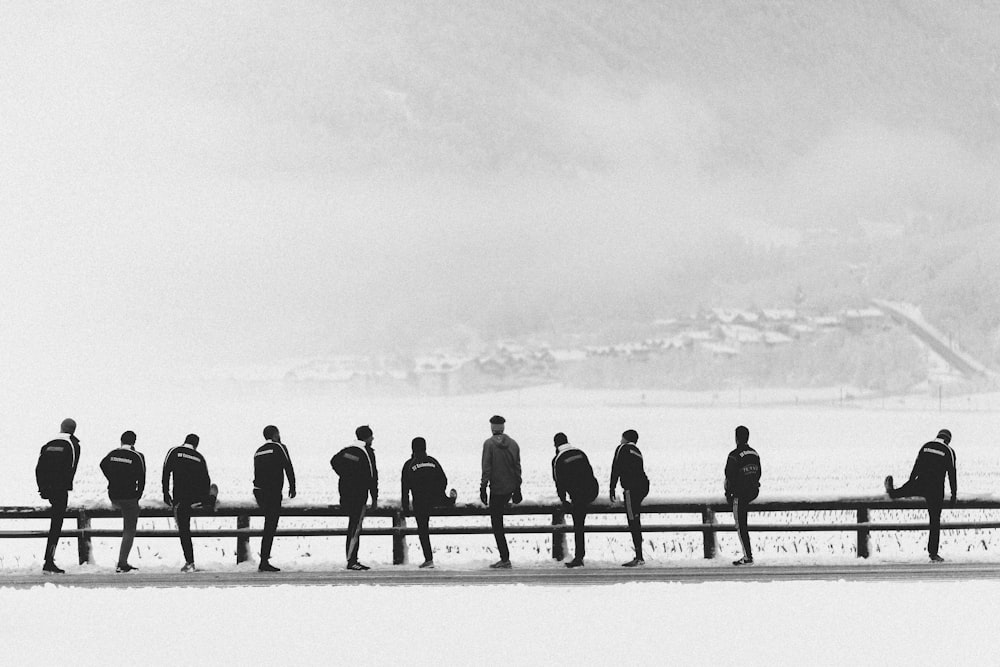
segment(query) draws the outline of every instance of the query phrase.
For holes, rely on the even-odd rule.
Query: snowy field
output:
[[[1000,595],[1000,582],[990,582],[910,583],[791,582],[783,583],[623,584],[600,587],[532,587],[518,586],[395,588],[380,587],[205,589],[68,589],[49,586],[27,590],[0,589],[0,623],[8,632],[3,652],[8,665],[105,665],[120,662],[142,665],[259,665],[264,664],[479,665],[809,665],[881,664],[918,657],[914,664],[980,664],[995,648],[995,601]],[[40,632],[58,641],[38,641]]]
[[[354,426],[371,424],[381,473],[381,504],[398,504],[400,467],[410,453],[409,441],[419,434],[427,439],[429,452],[441,461],[462,503],[478,497],[480,444],[489,434],[488,417],[497,412],[508,418],[507,432],[521,444],[525,499],[541,502],[556,501],[551,475],[552,435],[561,430],[590,456],[605,499],[613,451],[623,429],[637,429],[651,482],[650,500],[697,500],[721,497],[722,470],[736,424],[746,424],[763,461],[762,500],[880,495],[884,475],[907,476],[918,446],[944,427],[952,429],[958,459],[960,496],[993,497],[1000,485],[1000,457],[995,453],[993,432],[1000,400],[993,395],[957,398],[939,407],[937,396],[842,401],[844,390],[686,394],[666,392],[588,392],[546,387],[488,395],[411,399],[362,398],[291,392],[277,385],[211,391],[203,387],[160,387],[154,394],[136,389],[90,392],[61,388],[45,398],[23,395],[8,396],[12,417],[0,425],[0,436],[8,445],[0,455],[9,482],[0,489],[1,505],[39,505],[32,473],[39,446],[55,433],[63,416],[77,418],[83,451],[71,505],[106,506],[105,481],[96,465],[125,429],[135,430],[149,466],[144,505],[159,506],[162,456],[189,432],[199,433],[213,479],[221,488],[220,503],[251,503],[252,457],[265,424],[278,424],[295,463],[299,495],[285,505],[336,504],[336,477],[327,463],[334,452],[353,441]],[[753,537],[760,558],[854,558],[852,533],[767,534]],[[273,560],[287,567],[318,569],[342,566],[343,538],[278,538]],[[496,558],[491,536],[434,537],[439,567],[481,566]],[[647,534],[647,557],[658,563],[701,559],[701,537],[697,533]],[[996,531],[943,533],[942,552],[955,558],[1000,559]],[[898,560],[923,556],[924,533],[874,533],[871,544],[875,556]],[[139,539],[134,554],[140,567],[170,570],[182,564],[179,546],[173,539]],[[40,539],[0,543],[0,571],[31,570],[39,565]],[[603,534],[588,538],[588,557],[595,565],[612,564],[631,557],[627,535]],[[509,538],[516,561],[549,563],[549,538],[524,534]],[[196,540],[197,561],[213,567],[233,567],[233,540]],[[365,537],[361,558],[372,564],[391,564],[391,541],[387,538]],[[116,553],[117,539],[94,539],[94,567],[112,568]],[[67,539],[60,547],[61,563],[74,568],[75,543]],[[923,512],[884,512],[873,520],[923,519]],[[738,552],[733,534],[720,534],[720,555]],[[199,519],[194,525],[230,525],[234,519]],[[171,527],[168,519],[142,521],[141,527]],[[983,518],[989,514],[953,512],[947,518]],[[621,522],[621,516],[594,517],[590,523]],[[282,526],[310,525],[307,520],[286,518]],[[813,513],[816,520],[837,520],[836,513]],[[118,521],[95,521],[94,528],[120,526]],[[692,517],[655,517],[656,522],[685,521]],[[410,553],[420,551],[411,537]],[[486,524],[484,518],[460,520]]]

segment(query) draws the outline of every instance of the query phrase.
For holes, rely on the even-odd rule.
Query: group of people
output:
[[[184,557],[183,572],[196,571],[190,528],[192,509],[215,507],[219,489],[211,482],[204,456],[198,451],[199,435],[189,433],[182,444],[169,450],[164,461],[162,479],[163,502],[173,510]],[[519,443],[505,433],[505,418],[496,414],[489,420],[492,434],[482,445],[480,500],[488,509],[500,559],[489,566],[494,569],[512,568],[503,522],[506,508],[523,500]],[[340,506],[348,518],[345,550],[348,570],[370,570],[358,558],[363,520],[370,498],[372,510],[379,504],[378,470],[371,427],[364,425],[354,430],[358,442],[337,452],[329,463],[339,477]],[[51,503],[52,514],[43,567],[44,573],[63,573],[55,562],[55,552],[81,452],[74,419],[64,419],[58,435],[43,446],[35,469],[40,496]],[[253,495],[265,518],[258,566],[261,572],[280,572],[270,561],[271,550],[280,517],[286,477],[289,499],[296,496],[295,474],[288,448],[282,443],[279,429],[271,424],[263,429],[264,443],[254,453]],[[424,559],[420,568],[435,567],[429,535],[429,521],[432,510],[455,506],[456,491],[447,492],[447,477],[440,463],[427,453],[426,439],[417,436],[411,443],[412,454],[401,470],[401,508],[414,516]],[[951,432],[943,428],[935,439],[922,446],[907,483],[896,489],[891,475],[884,480],[889,497],[923,496],[930,515],[929,555],[932,561],[941,562],[938,547],[945,475],[950,479],[952,503],[957,498],[957,477],[954,451],[950,446]],[[584,566],[586,515],[599,494],[599,485],[587,455],[560,432],[553,437],[552,475],[558,497],[573,520],[575,554],[565,565],[570,568]],[[126,430],[121,436],[121,444],[102,459],[100,467],[108,482],[109,500],[123,515],[123,531],[116,572],[129,572],[137,569],[127,561],[133,544],[146,477],[145,457],[135,449],[136,433]],[[746,565],[754,563],[747,522],[748,507],[759,495],[761,472],[760,455],[749,444],[749,429],[742,425],[735,428],[735,447],[726,457],[723,494],[731,506],[743,554],[733,564]],[[636,430],[624,430],[613,457],[609,488],[609,502],[617,504],[616,487],[621,486],[626,517],[635,554],[623,567],[643,566],[641,506],[650,489]]]

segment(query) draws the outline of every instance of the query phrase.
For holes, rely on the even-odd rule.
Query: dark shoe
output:
[[[569,568],[573,568],[580,567],[584,566],[584,561],[581,559],[576,558],[566,563],[565,562],[565,567]]]
[[[432,559],[428,559],[423,562],[418,568],[425,569],[434,569],[435,567],[434,561]]]
[[[280,572],[280,569],[272,565],[267,561],[263,561],[259,564],[258,571],[261,572]]]
[[[347,564],[347,569],[355,571],[365,571],[370,570],[370,568],[360,563],[360,562],[355,561]]]
[[[512,569],[512,564],[508,559],[504,559],[490,565],[489,567],[492,569]]]
[[[116,573],[126,573],[139,570],[135,567],[127,563],[117,565],[116,569]]]
[[[929,557],[931,562],[940,563],[940,562],[944,562],[945,560],[937,554],[931,554]]]
[[[48,574],[63,574],[66,572],[57,566],[53,561],[46,561],[43,565],[43,573]]]
[[[196,567],[194,562],[188,562],[182,567],[181,572],[187,573],[188,572],[196,572],[198,571]]]
[[[893,475],[885,476],[884,485],[886,493],[891,496],[894,490],[894,486]]]
[[[743,557],[735,561],[733,561],[733,565],[737,566],[748,565],[752,565],[754,562],[753,558],[747,557]]]
[[[644,559],[638,557],[626,563],[622,564],[623,567],[641,567],[645,565]]]

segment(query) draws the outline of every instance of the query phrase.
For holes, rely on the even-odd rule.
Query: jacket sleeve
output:
[[[144,491],[146,480],[146,466],[144,454],[138,453],[137,459],[139,463],[136,482],[137,497],[141,498]]]
[[[948,474],[952,498],[957,498],[957,460],[953,449],[951,452],[951,458],[949,464]]]
[[[727,495],[733,493],[735,484],[736,464],[737,460],[731,453],[727,458],[724,475],[724,490]]]
[[[484,442],[482,455],[481,466],[482,473],[481,480],[481,489],[486,489],[487,486],[492,474],[492,460],[490,448],[490,443],[488,440]]]
[[[619,481],[620,473],[620,468],[619,459],[622,446],[620,444],[615,451],[611,468],[611,473],[609,485],[609,493],[614,493],[614,492]]]
[[[169,495],[169,482],[173,467],[173,457],[171,456],[174,450],[172,448],[165,458],[163,466],[162,479],[162,492],[164,496]]]
[[[512,440],[512,444],[514,449],[514,462],[517,480],[517,486],[519,490],[522,483],[522,471],[521,466],[519,446],[516,442]]]
[[[296,492],[296,481],[294,469],[287,447],[282,444],[281,447],[285,461],[284,464],[284,471],[288,479],[290,492]]]
[[[379,493],[378,482],[378,475],[377,462],[374,455],[371,455],[372,476],[370,489],[372,501],[377,502]]]
[[[109,467],[110,463],[109,459],[111,455],[109,452],[100,462],[99,466],[106,479],[110,482]]]
[[[401,507],[405,508],[409,506],[409,490],[408,467],[409,461],[403,465],[400,476],[401,484],[400,497]]]

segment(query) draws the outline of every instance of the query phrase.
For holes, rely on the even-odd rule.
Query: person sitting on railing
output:
[[[369,425],[358,426],[355,432],[358,442],[339,451],[331,460],[331,466],[339,476],[338,487],[341,507],[348,514],[348,522],[346,544],[347,570],[362,571],[371,569],[358,561],[360,538],[367,500],[370,494],[372,511],[377,507],[378,493],[378,474],[375,454],[372,444],[375,437]]]
[[[640,567],[644,565],[642,542],[641,513],[641,504],[649,491],[649,480],[644,470],[643,455],[637,446],[638,434],[635,430],[630,429],[623,432],[620,443],[615,452],[613,460],[609,488],[609,497],[612,505],[617,502],[615,490],[620,480],[623,491],[626,515],[634,546],[635,556],[632,560],[623,564],[624,567]]]
[[[901,487],[895,489],[892,474],[884,479],[885,490],[892,499],[913,496],[921,496],[925,498],[929,515],[928,555],[932,562],[944,562],[938,553],[940,532],[940,520],[944,499],[944,482],[947,474],[950,485],[952,507],[957,501],[957,472],[955,451],[950,447],[951,433],[949,429],[940,429],[935,440],[923,444],[919,452],[908,481]]]
[[[81,450],[80,441],[75,437],[76,423],[72,418],[62,420],[59,435],[45,444],[41,449],[36,467],[36,480],[40,496],[50,502],[52,511],[48,538],[44,555],[43,574],[61,574],[65,572],[55,564],[54,559],[68,502],[68,491],[73,490],[73,482],[78,466]]]
[[[454,507],[457,495],[453,489],[450,495],[446,494],[447,478],[439,462],[426,453],[426,439],[417,436],[411,443],[412,457],[404,464],[401,473],[401,507],[404,514],[410,514],[410,497],[412,493],[413,514],[417,524],[418,534],[424,558],[420,568],[435,568],[429,535],[429,512],[436,507]]]
[[[294,470],[287,447],[281,441],[280,432],[276,426],[268,425],[262,430],[266,442],[256,450],[254,457],[254,470],[253,493],[258,505],[264,513],[264,523],[258,571],[263,572],[277,572],[281,570],[270,564],[271,549],[280,517],[285,476],[289,483],[289,498],[296,498],[296,482]]]
[[[596,498],[599,492],[598,483],[587,455],[581,450],[569,444],[567,436],[561,432],[556,434],[553,439],[556,453],[552,461],[553,478],[560,501],[569,508],[573,519],[575,542],[574,558],[564,565],[569,568],[584,566],[585,548],[585,523],[588,507]]]
[[[218,491],[211,481],[204,456],[197,450],[200,440],[197,434],[186,435],[183,445],[170,449],[163,463],[162,487],[164,503],[173,508],[185,562],[181,572],[196,572],[190,526],[193,506],[200,506],[214,508]],[[173,481],[173,493],[169,492],[171,477]]]
[[[749,504],[758,497],[762,470],[759,454],[748,445],[749,431],[747,427],[740,425],[735,430],[736,447],[728,454],[725,470],[725,479],[724,488],[726,501],[732,505],[732,511],[743,553],[743,557],[733,562],[734,565],[750,565],[754,563],[747,522]]]
[[[121,446],[108,452],[100,464],[100,468],[108,481],[108,495],[112,505],[121,511],[123,519],[123,531],[116,571],[118,573],[126,573],[137,569],[127,562],[135,538],[140,509],[139,500],[142,496],[146,481],[146,466],[144,456],[135,450],[136,434],[132,431],[125,431],[120,438]]]
[[[480,493],[481,502],[490,508],[491,523],[499,554],[500,560],[490,565],[491,569],[510,569],[509,548],[506,540],[503,521],[504,511],[509,502],[516,504],[522,501],[521,488],[522,480],[519,447],[515,440],[504,434],[505,420],[502,416],[494,415],[490,420],[492,436],[484,441],[481,462],[482,471]],[[489,486],[489,496],[486,495]]]

